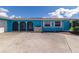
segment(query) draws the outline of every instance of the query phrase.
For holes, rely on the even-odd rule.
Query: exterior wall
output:
[[[54,27],[56,26],[46,27],[42,26],[42,30],[43,32],[46,31],[50,31],[48,32],[53,31],[69,31],[70,27],[70,22],[67,20],[58,20],[62,22],[62,27]],[[53,23],[57,20],[48,20],[48,21],[53,22]],[[45,19],[43,22],[47,21],[47,19],[46,21]],[[43,24],[42,23],[42,25],[43,25]]]
[[[7,32],[12,32],[12,22],[13,24],[12,20],[7,20]]]
[[[43,32],[50,31],[50,32],[53,31],[69,31],[70,27],[70,22],[67,20],[60,20],[62,23],[62,27],[55,27],[53,26],[49,27],[45,27],[43,26],[43,22],[48,21],[55,22],[55,20],[7,20],[7,32],[12,32],[13,30],[12,31],[13,27],[12,29],[13,25],[12,25],[14,21],[17,21],[18,23],[18,31],[20,31],[20,22],[24,22],[22,21],[26,22],[26,32],[27,30],[27,22],[31,21],[32,23],[33,21],[33,31],[34,31],[38,28],[42,28],[39,30]]]
[[[64,22],[63,20],[63,25],[64,25],[62,30],[65,31],[70,31],[71,24],[70,21],[66,20]]]
[[[20,22],[26,22],[26,32],[27,30],[27,22],[31,21],[32,23],[33,21],[33,29],[34,31],[34,27],[39,27],[37,26],[41,27],[42,26],[41,23],[42,23],[41,20],[7,20],[7,32],[12,32],[13,30],[12,31],[13,27],[12,29],[13,23],[15,21],[19,22],[18,23],[18,31],[20,31]]]
[[[33,31],[37,32],[41,32],[42,30],[42,21],[40,20],[33,20],[32,23],[33,21],[33,26],[34,30]]]

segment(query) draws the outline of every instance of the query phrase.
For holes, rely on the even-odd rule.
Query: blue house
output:
[[[3,31],[8,32],[18,31],[19,32],[24,31],[28,32],[27,31],[42,32],[51,32],[64,31],[69,31],[70,27],[71,27],[70,22],[68,19],[60,19],[56,18],[58,19],[54,18],[28,18],[24,19],[23,20],[21,19],[16,19],[18,20],[12,19],[14,20],[11,19],[3,20],[5,25],[3,26],[5,30]]]

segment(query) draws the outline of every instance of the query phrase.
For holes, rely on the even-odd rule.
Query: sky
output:
[[[79,7],[77,6],[0,6],[0,16],[4,16],[12,18],[13,17],[19,17],[30,18],[28,17],[40,18],[44,17],[45,18],[54,18],[52,17],[61,18],[79,18]]]

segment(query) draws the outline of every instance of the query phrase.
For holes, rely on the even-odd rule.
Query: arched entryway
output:
[[[24,22],[20,22],[20,31],[26,31],[26,23]]]
[[[13,31],[18,31],[18,22],[13,22]]]
[[[31,22],[27,22],[27,31],[33,31],[33,23],[30,21]]]

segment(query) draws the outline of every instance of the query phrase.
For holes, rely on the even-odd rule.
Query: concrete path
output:
[[[79,42],[78,44],[79,41],[78,36],[75,36],[70,34],[68,35],[64,33],[35,33],[31,32],[33,33],[29,32],[10,32],[8,33],[0,33],[0,52],[7,53],[5,52],[10,53],[16,53],[14,52],[18,53],[22,53],[20,52],[25,53],[34,53],[32,52],[37,53],[47,53],[51,52],[52,54],[52,52],[57,53],[64,53],[75,52],[79,52]]]

